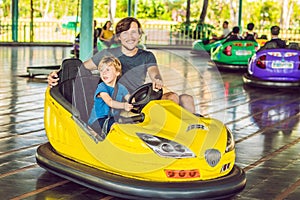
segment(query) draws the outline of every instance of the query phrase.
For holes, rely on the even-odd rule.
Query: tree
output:
[[[209,0],[203,0],[203,4],[202,11],[200,15],[199,21],[200,23],[204,23],[206,17],[207,11]]]

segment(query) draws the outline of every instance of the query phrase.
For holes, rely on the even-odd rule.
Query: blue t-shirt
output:
[[[107,85],[103,82],[101,82],[98,86],[95,92],[94,97],[94,104],[88,122],[90,125],[94,123],[97,119],[107,117],[110,111],[110,107],[104,102],[102,98],[96,96],[100,93],[103,92],[104,92],[108,93],[112,98],[114,91],[115,88]],[[114,100],[121,102],[123,101],[124,97],[128,94],[128,90],[122,84],[118,83],[118,89],[116,97]],[[112,114],[112,116],[114,116],[119,112],[114,110],[114,111]]]

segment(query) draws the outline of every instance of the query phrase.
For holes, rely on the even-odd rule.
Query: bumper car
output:
[[[211,59],[210,63],[211,65],[215,65],[219,68],[221,69],[240,70],[246,70],[247,68],[248,62],[252,55],[258,50],[259,46],[259,45],[256,41],[244,40],[237,40],[235,41],[231,41],[225,42],[218,46],[219,47],[213,48],[211,50]]]
[[[130,95],[129,101],[133,102],[134,108],[130,115],[121,116],[118,123],[114,124],[106,137],[95,136],[87,124],[88,119],[93,103],[93,95],[99,81],[99,76],[94,75],[83,67],[79,67],[82,61],[72,58],[63,61],[59,75],[60,79],[58,85],[52,88],[47,88],[45,95],[45,110],[44,115],[45,129],[49,142],[38,147],[36,155],[37,163],[50,172],[77,183],[109,195],[129,199],[212,199],[232,197],[244,189],[246,182],[245,172],[235,164],[235,147],[233,135],[223,123],[216,119],[199,116],[189,112],[172,101],[168,100],[160,100],[163,91],[153,91],[151,83],[143,85]]]
[[[260,47],[264,46],[265,44],[268,40],[264,38],[260,38],[256,39],[256,40]]]
[[[261,49],[250,59],[248,67],[248,72],[243,75],[243,80],[245,84],[254,86],[271,87],[300,87],[300,48],[287,48]]]
[[[200,39],[195,41],[194,41],[192,45],[192,49],[191,53],[196,54],[201,54],[206,55],[210,54],[211,50],[217,47],[226,40],[224,39],[218,40],[214,42],[209,43],[209,40],[207,39]]]

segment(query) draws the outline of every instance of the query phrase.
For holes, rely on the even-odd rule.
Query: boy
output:
[[[257,33],[253,31],[254,29],[254,23],[248,23],[247,26],[247,31],[243,34],[243,38],[246,40],[249,40],[256,41],[256,40],[258,37]]]
[[[126,103],[128,102],[123,102],[123,99],[128,100],[129,96],[128,90],[121,84],[117,82],[118,77],[121,76],[121,63],[116,57],[112,56],[103,57],[98,66],[98,68],[102,82],[98,86],[95,92],[94,99],[94,103],[88,123],[92,129],[103,136],[105,136],[109,132],[111,127],[115,122],[114,116],[118,116],[119,112],[118,110],[123,109],[129,111],[133,108],[132,104]]]

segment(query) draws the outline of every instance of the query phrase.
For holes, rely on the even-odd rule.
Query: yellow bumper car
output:
[[[36,156],[37,163],[42,167],[55,174],[98,191],[114,196],[131,199],[212,199],[232,197],[244,189],[246,182],[245,172],[235,164],[235,148],[234,139],[229,129],[221,122],[215,119],[198,116],[188,111],[169,100],[160,100],[161,95],[152,90],[151,84],[146,84],[133,93],[131,99],[135,99],[136,113],[120,118],[120,123],[114,124],[105,138],[95,137],[87,123],[88,118],[93,102],[93,95],[100,78],[80,67],[82,61],[75,59],[68,59],[63,61],[59,75],[60,79],[59,85],[45,91],[45,110],[44,117],[46,132],[49,142],[40,146],[37,151]]]

